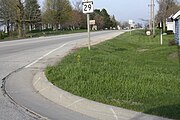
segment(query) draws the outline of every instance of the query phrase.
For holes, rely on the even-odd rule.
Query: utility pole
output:
[[[155,36],[155,17],[154,10],[155,12],[154,8],[155,4],[154,5],[154,0],[152,0],[152,13],[153,25],[153,36]]]
[[[154,5],[154,0],[150,0],[150,6],[149,4],[150,10],[150,15],[149,26],[149,30],[154,33],[152,34],[155,35],[155,22],[154,18],[155,20],[154,13],[154,9],[155,3]]]
[[[150,15],[149,28],[152,33],[152,0],[150,2],[150,6],[149,4],[150,8]]]

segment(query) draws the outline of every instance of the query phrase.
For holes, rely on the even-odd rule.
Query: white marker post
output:
[[[131,36],[131,27],[133,23],[133,20],[129,20],[129,24],[130,34]]]
[[[161,29],[160,33],[161,31],[160,36],[160,44],[163,45],[163,26],[161,21],[160,23],[160,29]]]
[[[88,35],[88,48],[90,51],[91,47],[90,34],[90,13],[93,13],[94,11],[93,0],[82,0],[83,8],[83,13],[87,14],[87,27],[88,31],[87,29]]]

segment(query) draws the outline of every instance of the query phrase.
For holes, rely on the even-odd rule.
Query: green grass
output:
[[[55,31],[51,30],[47,30],[41,31],[35,30],[27,33],[24,37],[25,38],[31,38],[45,36],[61,35],[67,34],[78,33],[80,33],[88,31],[84,29],[80,29],[78,30],[72,30],[74,31],[70,30],[63,30],[65,31],[61,30]],[[10,37],[6,36],[8,35],[2,36],[0,31],[0,41],[2,41],[15,40],[19,39],[17,36],[17,32],[12,33],[12,36],[8,36]],[[22,37],[21,39],[23,39]]]
[[[152,38],[144,35],[144,31],[141,30],[137,31],[133,31],[131,37],[129,33],[126,33],[117,37],[113,39],[92,47],[92,51],[89,51],[85,48],[80,49],[66,57],[57,65],[46,68],[46,75],[50,82],[59,87],[76,95],[80,96],[96,101],[108,104],[133,110],[155,115],[176,119],[180,119],[180,66],[178,58],[177,50],[177,46],[168,46],[168,40],[172,40],[174,36],[170,35],[164,36],[164,45],[160,46],[159,36]]]
[[[55,31],[51,30],[43,31],[32,31],[30,32],[25,36],[30,37],[36,37],[45,36],[60,35],[66,34],[77,33],[85,32],[88,31],[84,29],[80,29],[78,30],[63,30],[65,31],[61,30]]]

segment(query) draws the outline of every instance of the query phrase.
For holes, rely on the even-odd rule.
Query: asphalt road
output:
[[[79,33],[75,34],[71,34],[58,36],[45,37],[29,39],[19,40],[14,41],[0,42],[0,78],[6,80],[5,88],[8,94],[13,100],[9,99],[9,98],[4,92],[1,88],[0,95],[0,120],[11,120],[9,119],[17,120],[31,120],[36,119],[42,116],[45,118],[56,120],[89,120],[94,119],[87,116],[72,111],[57,105],[38,94],[38,92],[33,89],[32,84],[33,75],[37,70],[44,69],[46,65],[51,64],[68,53],[70,49],[74,49],[81,44],[87,43],[87,33]],[[103,39],[107,39],[107,35],[113,37],[122,32],[118,31],[103,31],[101,32],[95,32],[91,33],[92,39],[93,40],[101,41]],[[35,112],[39,115],[31,114]],[[33,110],[30,112],[25,109]],[[13,104],[14,101],[17,104]],[[26,109],[21,108],[23,107]]]

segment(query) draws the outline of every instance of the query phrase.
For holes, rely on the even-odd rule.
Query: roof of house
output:
[[[169,17],[169,18],[166,19],[166,22],[173,22],[173,19]]]
[[[180,9],[172,18],[175,20],[180,19]]]

